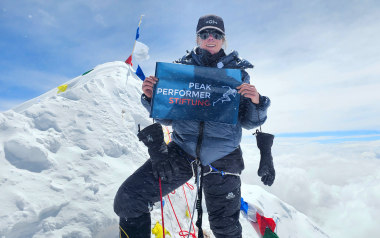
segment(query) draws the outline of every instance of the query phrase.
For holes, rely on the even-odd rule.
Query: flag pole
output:
[[[135,37],[135,43],[134,41],[133,49],[131,55],[133,55],[133,51],[134,52],[137,39]],[[138,26],[138,30],[139,29],[142,19],[142,17],[145,15],[141,15],[140,18]]]

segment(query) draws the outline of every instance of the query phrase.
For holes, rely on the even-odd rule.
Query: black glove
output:
[[[271,186],[273,183],[275,179],[275,170],[273,164],[273,158],[271,152],[271,148],[273,144],[274,135],[270,134],[261,132],[256,132],[256,135],[257,145],[260,151],[261,157],[260,163],[258,171],[258,175],[261,177],[261,181],[266,185]]]
[[[140,141],[141,141],[148,147],[148,151],[152,163],[153,175],[158,179],[171,181],[174,172],[178,170],[171,158],[169,158],[168,152],[168,148],[164,140],[164,137],[162,127],[158,122],[147,127],[140,131],[137,135]]]

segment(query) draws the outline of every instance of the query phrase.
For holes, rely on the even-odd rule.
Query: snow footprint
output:
[[[30,145],[27,141],[18,140],[14,139],[4,143],[4,149],[5,157],[11,164],[17,168],[27,170],[31,172],[35,172],[38,173],[44,170],[49,169],[52,165],[48,158],[48,154],[40,148],[35,146]]]

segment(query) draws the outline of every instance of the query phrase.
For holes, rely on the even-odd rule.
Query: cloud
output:
[[[106,27],[107,27],[107,25],[105,21],[103,16],[99,14],[97,14],[94,18],[95,22],[99,23],[101,26]]]
[[[367,142],[349,142],[329,144],[312,143],[307,139],[276,138],[273,148],[273,154],[276,173],[276,178],[274,186],[264,188],[315,220],[332,237],[354,237],[377,234],[376,216],[380,211],[380,140]],[[257,174],[259,159],[259,152],[255,145],[253,140],[243,140],[242,147],[246,168],[242,175],[243,183],[262,185]],[[353,229],[343,229],[343,227],[350,227]]]
[[[380,126],[376,118],[380,116],[380,111],[375,112],[376,102],[380,100],[378,78],[380,74],[380,47],[377,43],[380,39],[380,33],[378,22],[374,20],[378,11],[360,6],[356,9],[352,5],[348,5],[335,15],[328,9],[323,16],[318,6],[313,13],[308,9],[300,12],[303,22],[293,25],[291,16],[284,24],[289,24],[293,27],[285,27],[279,31],[276,38],[266,34],[254,37],[253,43],[248,43],[245,52],[254,52],[252,56],[257,67],[252,72],[252,81],[264,95],[268,95],[272,100],[272,106],[269,111],[267,127],[274,131],[342,130],[347,129],[361,129],[376,128]],[[277,29],[281,23],[275,21]],[[267,43],[263,38],[267,35]],[[271,20],[270,25],[275,23]],[[304,16],[310,14],[308,18]]]

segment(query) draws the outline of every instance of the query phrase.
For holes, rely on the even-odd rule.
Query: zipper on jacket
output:
[[[201,121],[200,123],[199,134],[197,142],[196,151],[197,159],[201,160],[200,159],[200,155],[201,145],[203,140],[204,126],[204,121]]]

